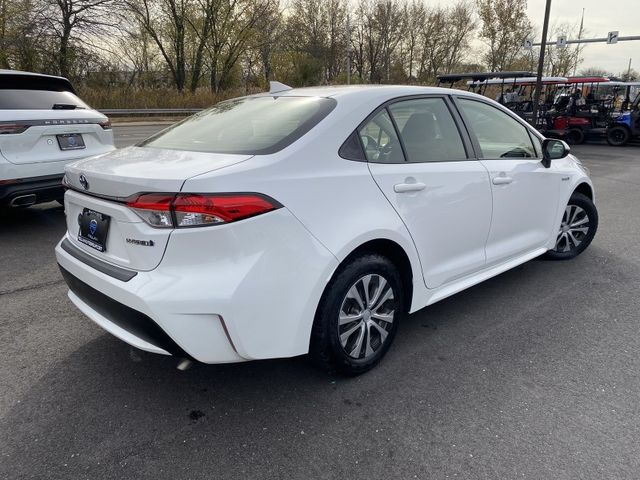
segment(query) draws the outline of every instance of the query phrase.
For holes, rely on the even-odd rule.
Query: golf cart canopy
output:
[[[503,72],[488,72],[482,73],[478,72],[466,73],[457,73],[441,75],[437,75],[438,85],[445,83],[453,84],[465,80],[469,80],[475,83],[485,82],[489,79],[497,79],[518,78],[531,76],[535,75],[531,72],[523,71],[507,71]]]

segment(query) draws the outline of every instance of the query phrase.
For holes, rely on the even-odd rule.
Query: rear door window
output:
[[[56,91],[24,89],[0,89],[0,110],[28,110],[77,109],[87,109],[91,108],[74,94],[68,91]]]
[[[397,136],[395,128],[391,119],[386,109],[383,109],[364,125],[358,131],[361,141],[365,151],[366,158],[369,162],[382,163],[402,163],[405,161],[400,142]]]
[[[406,153],[408,162],[425,162],[458,161],[467,159],[466,152],[459,132],[444,99],[439,98],[425,98],[402,101],[392,104],[388,108],[398,128]]]

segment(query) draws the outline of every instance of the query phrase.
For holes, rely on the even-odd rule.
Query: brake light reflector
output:
[[[178,194],[173,204],[176,214],[177,226],[190,226],[220,223],[228,223],[260,214],[275,209],[275,205],[262,196],[254,194],[210,195],[186,194]]]
[[[8,123],[2,124],[0,122],[0,135],[5,134],[18,134],[22,133],[28,129],[30,125],[18,124],[6,124]]]
[[[129,199],[126,205],[133,209],[145,222],[154,227],[159,228],[173,228],[173,220],[171,212],[171,204],[175,197],[173,194],[142,194]]]
[[[127,203],[145,222],[154,227],[161,228],[171,228],[194,227],[229,223],[268,212],[281,207],[279,203],[264,195],[253,193],[229,194],[193,194],[189,193],[169,194],[160,193],[158,194],[141,194],[130,198]]]
[[[112,129],[112,126],[110,120],[105,120],[107,121],[101,122],[99,124],[104,130],[108,130]]]

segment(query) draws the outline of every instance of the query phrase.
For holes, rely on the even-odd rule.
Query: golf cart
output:
[[[640,93],[638,93],[629,110],[625,111],[613,116],[609,125],[606,131],[607,141],[611,146],[621,146],[625,145],[633,138],[640,138]]]
[[[544,130],[545,135],[564,139],[571,144],[581,144],[589,137],[605,136],[610,119],[610,115],[613,109],[613,99],[599,96],[598,91],[599,86],[608,83],[609,79],[605,77],[569,77],[566,82],[557,84],[555,91],[548,92],[545,104],[553,103],[545,112],[546,124]]]
[[[468,73],[458,73],[437,75],[438,85],[448,84],[450,89],[456,83],[467,80],[467,84],[468,90],[484,95],[488,85],[501,85],[500,97],[504,96],[505,92],[505,85],[509,90],[509,85],[515,79],[534,75],[533,73],[524,71],[508,71],[506,72],[490,72],[482,73],[478,72]],[[495,81],[495,83],[487,83],[490,79]]]

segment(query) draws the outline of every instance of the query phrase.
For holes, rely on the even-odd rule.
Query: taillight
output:
[[[107,119],[106,121],[97,123],[105,130],[109,130],[112,129],[112,125],[110,121],[110,120]]]
[[[133,209],[145,222],[154,227],[161,228],[174,228],[173,220],[171,212],[171,205],[176,195],[160,194],[142,194],[129,199],[126,205]]]
[[[0,135],[5,134],[18,134],[22,133],[28,129],[30,125],[20,124],[0,124]]]
[[[133,196],[127,201],[127,205],[135,211],[145,222],[154,227],[161,228],[179,228],[205,226],[228,223],[262,214],[281,207],[279,203],[264,195],[253,193],[231,194],[197,194],[183,193],[175,194],[151,193]]]

